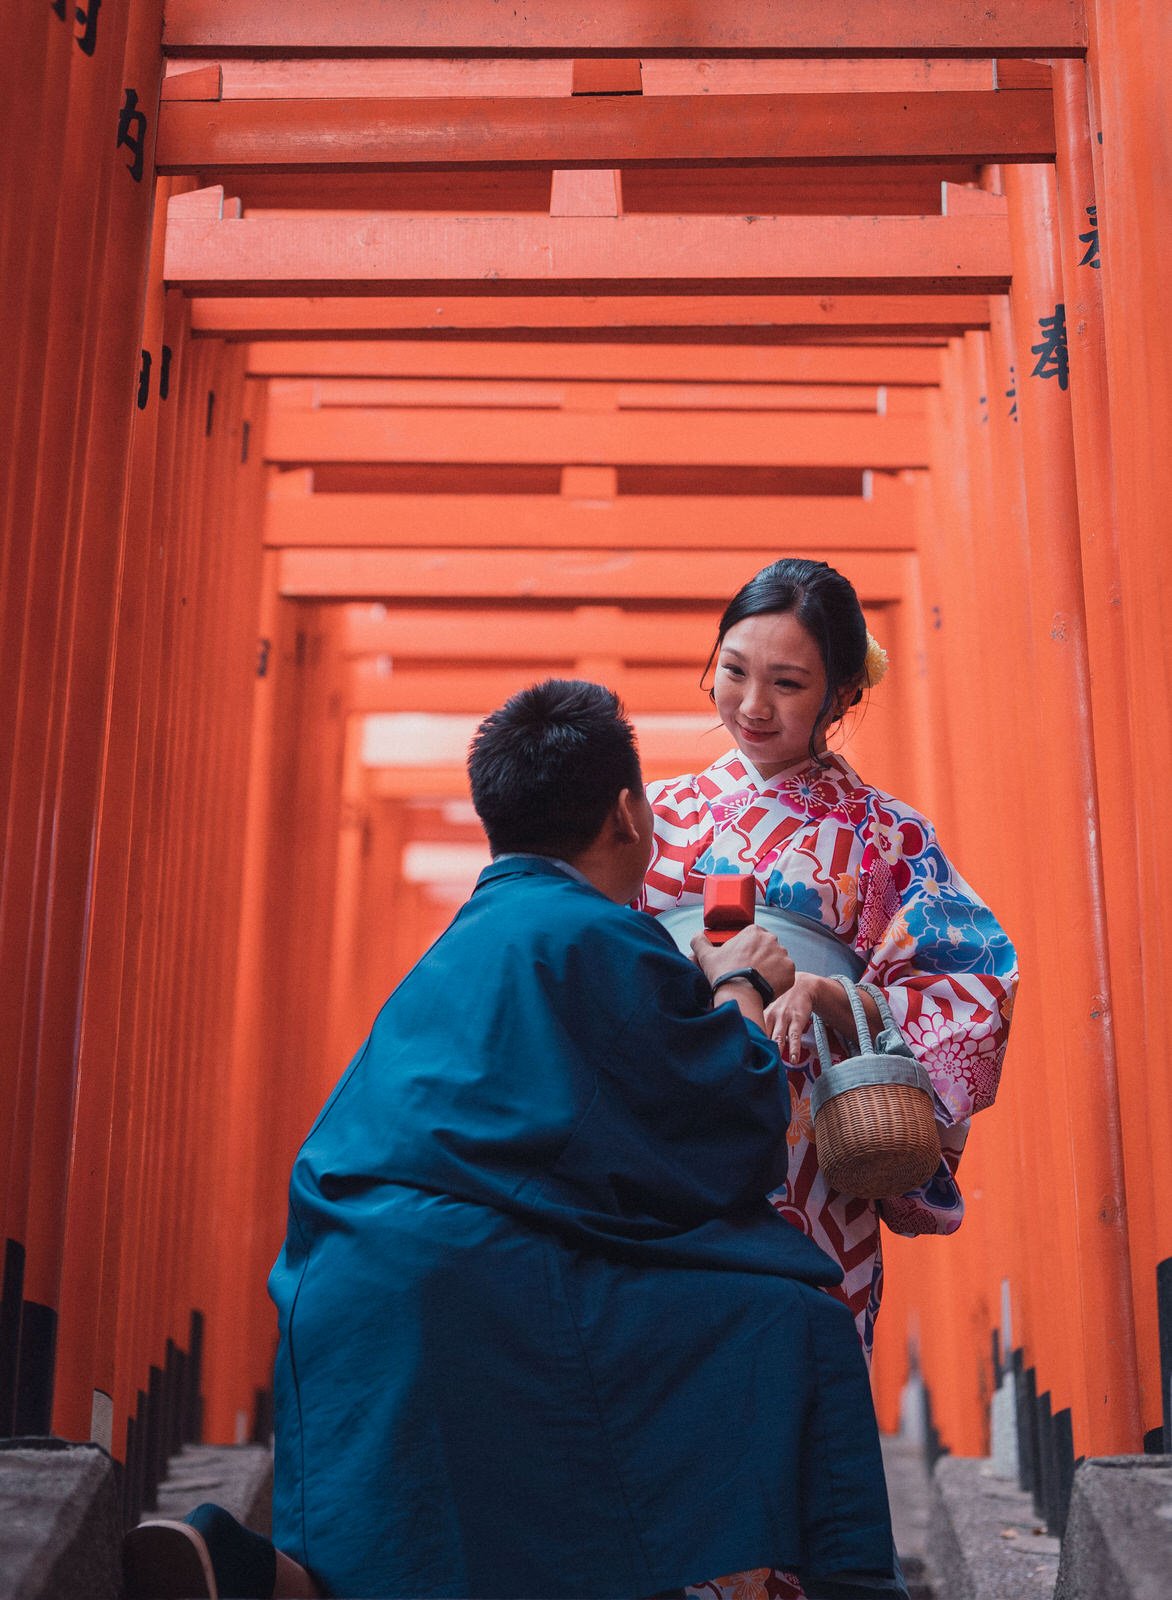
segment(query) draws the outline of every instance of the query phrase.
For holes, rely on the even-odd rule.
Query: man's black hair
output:
[[[638,792],[642,779],[633,730],[615,693],[602,686],[588,681],[551,679],[519,692],[486,718],[473,737],[468,763],[473,803],[487,834],[492,855],[521,852],[571,859],[586,848],[595,838],[623,788]]]

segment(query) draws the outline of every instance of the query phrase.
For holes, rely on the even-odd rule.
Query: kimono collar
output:
[[[480,873],[473,892],[490,882],[514,875],[566,876],[595,893],[602,894],[585,875],[570,863],[561,859],[524,852],[507,852],[498,856]]]
[[[801,780],[828,781],[836,786],[844,784],[858,786],[858,777],[844,759],[835,752],[823,752],[822,761],[807,758],[765,778],[739,748],[735,748],[712,764],[707,773],[723,787],[732,788],[748,787],[765,796],[772,795]]]

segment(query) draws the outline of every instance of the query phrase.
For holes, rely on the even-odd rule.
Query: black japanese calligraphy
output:
[[[1042,337],[1039,343],[1031,346],[1031,352],[1039,358],[1031,372],[1033,376],[1045,379],[1056,378],[1060,389],[1067,390],[1069,377],[1069,363],[1065,307],[1063,303],[1056,303],[1053,316],[1039,318],[1039,327]]]
[[[93,56],[97,46],[97,22],[102,0],[88,0],[84,7],[79,6],[75,8],[75,19],[82,32],[75,36],[79,47],[86,55]]]
[[[127,88],[124,92],[124,101],[119,113],[117,147],[126,147],[132,152],[132,158],[127,166],[134,182],[141,182],[143,175],[147,121],[145,114],[139,109],[137,91]]]
[[[1090,226],[1089,231],[1078,235],[1079,241],[1088,247],[1079,262],[1079,266],[1089,266],[1096,269],[1100,268],[1099,234],[1097,220],[1097,205],[1092,204],[1086,207],[1086,212]]]

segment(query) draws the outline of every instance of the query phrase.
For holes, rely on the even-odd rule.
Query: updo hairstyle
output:
[[[854,687],[848,706],[855,706],[862,698],[862,686],[866,679],[868,632],[858,597],[850,581],[825,562],[799,558],[782,558],[763,569],[732,597],[721,618],[716,641],[705,668],[705,678],[712,668],[727,632],[738,623],[752,616],[792,613],[816,642],[825,669],[827,689],[811,735],[810,755],[817,759],[815,739],[837,720],[841,713],[833,714],[843,690]]]

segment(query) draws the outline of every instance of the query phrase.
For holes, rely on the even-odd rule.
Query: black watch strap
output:
[[[722,985],[735,980],[746,980],[757,992],[766,1006],[775,999],[775,991],[766,978],[755,968],[750,967],[722,973],[709,983],[713,994]]]

